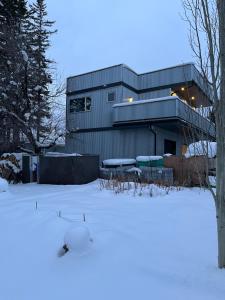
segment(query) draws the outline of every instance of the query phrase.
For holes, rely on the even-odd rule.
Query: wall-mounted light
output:
[[[183,87],[181,87],[181,91],[185,91],[185,88]]]
[[[127,99],[129,103],[133,102],[133,97],[130,97]]]
[[[191,100],[195,100],[195,97],[193,96],[192,95]]]

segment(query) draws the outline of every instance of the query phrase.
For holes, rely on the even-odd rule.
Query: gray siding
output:
[[[67,138],[67,144],[66,142],[68,152],[76,152],[84,154],[96,154],[100,155],[100,161],[111,158],[135,158],[139,155],[154,155],[154,136],[150,129],[146,128],[133,128],[131,129],[123,129],[103,131],[97,132],[77,133],[73,134],[70,138]],[[180,151],[183,140],[182,136],[178,134],[165,130],[156,127],[154,128],[157,133],[157,155],[164,155],[164,139],[170,139],[177,142],[177,154],[180,154]]]
[[[143,102],[138,101],[135,103],[122,105],[120,104],[113,106],[113,121],[115,124],[122,123],[127,123],[140,121],[149,120],[168,118],[178,118],[183,120],[209,133],[213,136],[215,135],[215,129],[214,124],[207,119],[203,117],[189,106],[182,101],[177,97],[169,97],[167,98]]]
[[[123,66],[121,65],[117,65],[119,66],[116,66],[98,71],[92,72],[85,74],[73,77],[68,78],[67,83],[67,92],[70,92],[84,89],[91,88],[98,86],[101,86],[113,83],[122,81],[122,72]]]
[[[201,89],[209,98],[209,99],[213,99],[213,95],[211,87],[207,84],[206,83],[202,76],[201,75],[195,67],[196,66],[192,65],[192,77],[193,79],[198,85]]]
[[[154,101],[153,99],[150,103],[150,101],[143,102],[137,101],[137,102],[130,105],[119,106],[120,104],[117,106],[113,107],[113,122],[116,123],[128,122],[133,121],[157,119],[172,117],[175,117],[177,113],[176,110],[177,105],[176,100],[178,98],[172,97],[168,97],[170,98],[159,101]]]
[[[127,98],[132,97],[134,101],[140,100],[139,99],[139,95],[133,91],[125,87],[123,87],[123,97],[120,102],[122,102],[126,101]]]
[[[129,85],[138,90],[139,86],[139,81],[138,74],[137,74],[133,71],[129,69],[130,68],[124,65],[123,66],[123,82],[124,82]]]
[[[171,91],[170,87],[169,89],[164,89],[148,92],[144,93],[139,95],[139,100],[146,100],[156,98],[165,97],[170,96],[171,92]]]
[[[156,88],[160,86],[176,84],[181,82],[185,82],[190,81],[193,79],[192,74],[192,64],[187,64],[185,65],[177,66],[175,67],[157,71],[139,75],[139,89]]]
[[[121,102],[123,91],[122,87],[116,87],[108,89],[99,90],[92,92],[81,94],[74,96],[67,96],[67,129],[70,130],[77,128],[81,129],[90,128],[107,127],[112,126],[112,106],[116,103]],[[69,109],[69,105],[70,99],[74,99],[78,97],[91,97],[91,112],[76,112],[70,113]],[[108,92],[115,91],[116,95],[116,100],[112,102],[108,102]]]
[[[198,86],[208,95],[211,96],[210,88],[204,80],[201,75],[195,67],[191,62],[190,64],[185,64],[147,73],[141,74],[140,75],[130,69],[130,68],[123,64],[91,72],[68,78],[67,83],[67,92],[71,92],[111,84],[122,81],[125,83],[138,90],[146,89],[151,88],[151,89],[158,88],[161,86],[167,86],[175,84],[184,83],[190,81],[195,81]]]

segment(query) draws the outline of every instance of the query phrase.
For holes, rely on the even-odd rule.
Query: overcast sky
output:
[[[181,15],[182,11],[181,0],[72,0],[61,1],[51,0],[47,0],[48,13],[50,18],[56,21],[55,25],[58,30],[52,41],[52,47],[50,50],[50,55],[57,63],[58,72],[64,80],[68,76],[82,73],[116,64],[125,63],[139,73],[145,72],[186,62],[193,61],[191,51],[188,43],[187,32],[187,24],[182,20]]]

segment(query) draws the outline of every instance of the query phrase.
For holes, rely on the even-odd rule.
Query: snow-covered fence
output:
[[[146,182],[144,183],[159,183],[167,185],[172,185],[173,183],[173,169],[171,168],[154,167],[150,167],[142,166],[138,168],[132,168],[128,166],[127,167],[107,168],[100,168],[100,178],[105,179],[117,179],[121,181]]]

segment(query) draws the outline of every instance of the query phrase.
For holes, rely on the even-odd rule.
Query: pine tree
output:
[[[53,62],[47,58],[46,53],[50,45],[50,38],[56,31],[51,29],[55,22],[47,20],[47,16],[46,5],[44,0],[35,0],[37,1],[30,6],[29,21],[26,28],[26,32],[28,33],[29,45],[32,50],[32,56],[33,60],[32,63],[33,67],[32,68],[33,88],[32,90],[35,109],[34,113],[36,133],[36,138],[38,142],[44,139],[49,133],[49,128],[47,124],[47,120],[51,117],[51,99],[49,90],[49,86],[52,82],[52,75],[50,71],[52,66]]]
[[[3,150],[10,148],[11,145],[19,143],[19,128],[14,119],[5,114],[2,110],[4,107],[4,109],[16,112],[18,109],[21,98],[21,92],[20,85],[23,68],[24,57],[21,48],[23,44],[22,24],[26,14],[26,2],[23,0],[1,0],[0,5],[0,84],[0,90],[1,126],[0,141],[4,146]]]
[[[0,1],[0,6],[2,10],[0,25],[0,52],[1,56],[0,61],[0,79],[2,83],[0,86],[0,113],[2,117],[4,130],[3,135],[6,141],[13,143],[15,149],[19,147],[23,148],[24,142],[28,142],[33,152],[37,154],[41,152],[42,148],[49,147],[54,144],[58,137],[57,134],[53,136],[52,132],[57,133],[52,126],[51,111],[51,106],[52,98],[49,91],[49,86],[52,82],[51,67],[53,62],[47,58],[46,52],[50,45],[50,37],[54,32],[51,28],[54,22],[47,20],[47,14],[45,0],[38,0],[26,10],[26,3],[22,0]]]

